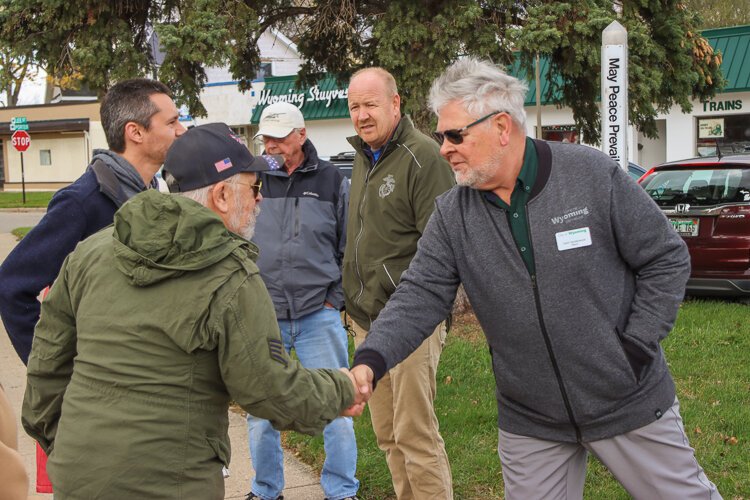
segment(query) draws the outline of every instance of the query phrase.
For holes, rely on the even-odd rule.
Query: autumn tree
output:
[[[726,27],[750,24],[750,0],[684,0],[686,7],[692,11],[700,15],[701,20],[700,25],[701,29]]]
[[[248,89],[260,63],[257,41],[266,28],[278,28],[294,39],[305,61],[300,77],[307,80],[324,70],[345,78],[361,66],[378,65],[389,69],[397,79],[405,108],[423,128],[429,127],[431,116],[425,108],[426,94],[433,79],[458,57],[468,54],[488,58],[500,64],[510,64],[518,56],[531,76],[530,62],[537,52],[550,59],[557,81],[552,97],[558,105],[572,107],[576,123],[591,142],[599,136],[599,58],[602,29],[617,18],[630,32],[630,120],[648,135],[655,134],[654,119],[656,112],[676,104],[688,112],[691,97],[704,99],[713,95],[722,83],[718,57],[699,34],[695,15],[676,0],[633,0],[629,1],[473,0],[89,0],[65,3],[57,0],[0,0],[0,44],[32,47],[37,61],[56,77],[79,71],[91,88],[103,90],[118,79],[153,73],[155,65],[147,42],[152,31],[158,32],[166,58],[157,73],[197,115],[204,111],[197,96],[206,80],[204,67],[228,65],[243,89]]]
[[[28,79],[34,78],[37,74],[37,70],[31,63],[31,58],[29,53],[19,53],[8,47],[0,48],[0,96],[0,105],[5,106],[13,106],[17,105],[20,92],[23,82]]]

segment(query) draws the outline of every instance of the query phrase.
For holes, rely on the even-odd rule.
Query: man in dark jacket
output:
[[[400,99],[393,76],[382,68],[367,68],[352,75],[348,91],[348,104],[356,135],[348,139],[356,151],[352,175],[352,184],[343,277],[347,313],[353,320],[355,343],[361,343],[367,335],[367,331],[395,288],[417,249],[417,243],[433,210],[436,197],[454,185],[449,165],[440,155],[436,142],[416,129],[409,118],[401,116]],[[379,447],[385,452],[395,492],[400,500],[433,499],[450,500],[452,496],[452,475],[433,402],[436,392],[436,373],[446,333],[445,325],[433,325],[434,334],[401,365],[387,374],[370,402],[370,412]]]
[[[102,124],[110,150],[97,149],[85,173],[71,185],[58,191],[53,197],[41,222],[27,234],[0,266],[0,315],[13,346],[25,364],[31,349],[34,327],[39,318],[40,305],[37,297],[44,288],[52,284],[64,259],[79,242],[112,222],[114,213],[127,199],[148,188],[156,187],[154,176],[163,163],[167,150],[175,139],[185,131],[178,119],[179,115],[168,88],[159,82],[146,79],[131,79],[119,83],[111,88],[102,101],[100,111]]]
[[[355,391],[347,370],[306,370],[283,350],[273,307],[256,267],[257,247],[250,242],[261,200],[257,172],[280,167],[279,159],[254,157],[225,124],[216,123],[195,127],[175,142],[165,161],[165,178],[173,195],[150,190],[132,198],[115,214],[114,225],[83,241],[67,259],[43,307],[28,366],[28,379],[22,415],[24,427],[49,453],[49,470],[57,499],[150,499],[219,500],[224,498],[223,466],[229,464],[228,405],[231,399],[247,411],[270,420],[275,427],[315,434],[354,403]],[[357,405],[346,414],[359,414],[364,405]]]
[[[524,102],[527,86],[491,63],[468,58],[455,63],[433,83],[429,102],[439,118],[436,135],[460,185],[439,198],[416,255],[394,294],[373,325],[367,340],[356,353],[353,370],[362,384],[373,383],[417,347],[450,309],[458,285],[462,282],[489,344],[497,388],[499,448],[506,498],[511,499],[582,499],[588,452],[595,454],[634,498],[722,498],[697,462],[683,427],[674,386],[660,343],[673,327],[691,266],[686,246],[650,197],[609,156],[586,146],[538,141],[526,137]]]
[[[342,324],[340,310],[344,307],[341,280],[341,264],[344,252],[349,182],[331,163],[319,159],[315,148],[307,136],[302,112],[292,104],[280,102],[267,106],[261,115],[257,137],[262,137],[266,153],[283,156],[285,169],[261,173],[263,210],[259,216],[254,241],[259,247],[258,266],[274,305],[284,347],[288,353],[293,349],[301,363],[308,368],[348,368],[348,338]],[[356,479],[357,448],[351,417],[339,417],[326,427],[324,433],[325,460],[321,476],[321,486],[328,500],[338,500],[355,497],[360,482]],[[248,414],[249,447],[255,474],[248,498],[277,499],[283,491],[284,479],[280,435],[267,420]]]

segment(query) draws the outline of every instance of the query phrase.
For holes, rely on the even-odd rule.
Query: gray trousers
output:
[[[694,450],[690,447],[679,411],[679,404],[676,399],[674,405],[658,420],[641,428],[607,439],[581,443],[564,443],[517,435],[500,430],[498,450],[501,462],[507,500],[561,499],[567,500],[582,499],[589,451],[601,461],[635,500],[669,499],[692,500],[718,500],[722,498],[714,484],[709,481],[694,455]]]

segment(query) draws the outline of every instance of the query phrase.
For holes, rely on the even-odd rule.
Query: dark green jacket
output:
[[[354,400],[349,378],[335,370],[307,370],[287,356],[281,342],[274,309],[255,264],[256,246],[228,231],[213,212],[186,198],[150,190],[131,199],[116,213],[114,224],[81,243],[67,259],[43,307],[28,365],[28,381],[22,413],[23,428],[49,452],[48,470],[58,499],[222,499],[225,493],[221,467],[230,461],[227,408],[232,399],[253,415],[270,420],[275,427],[316,434]]]
[[[343,264],[343,283],[347,313],[361,326],[367,329],[388,300],[416,252],[417,243],[433,211],[435,198],[455,185],[453,173],[447,161],[440,156],[436,141],[415,129],[409,117],[403,117],[377,162],[372,163],[369,148],[357,135],[348,139],[356,151],[351,181],[349,214],[347,228],[347,243]]]

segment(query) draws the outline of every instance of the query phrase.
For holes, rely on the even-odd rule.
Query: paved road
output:
[[[4,211],[0,211],[0,233],[8,233],[12,230],[19,227],[35,226],[44,215],[43,211],[26,212]]]

